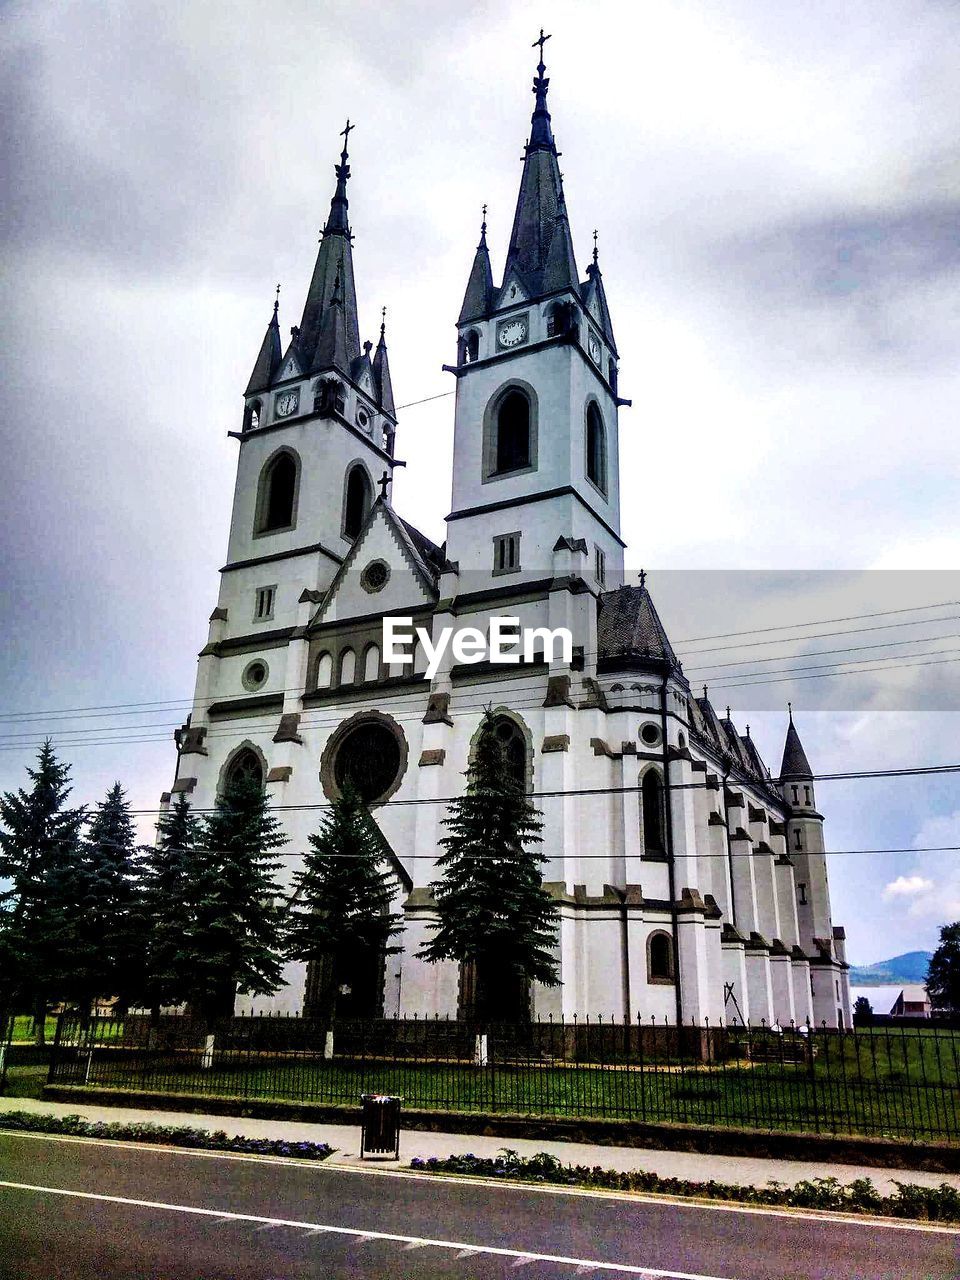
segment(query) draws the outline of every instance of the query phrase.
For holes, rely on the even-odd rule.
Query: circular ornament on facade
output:
[[[497,335],[498,344],[504,348],[509,348],[517,345],[525,341],[527,336],[527,323],[525,318],[517,318],[503,323],[498,330]]]
[[[262,659],[255,659],[246,666],[241,677],[244,688],[252,692],[258,691],[265,684],[269,674],[268,664]]]
[[[595,334],[591,333],[589,339],[589,353],[592,360],[599,366],[601,357],[601,346],[599,341]]]
[[[361,408],[357,410],[357,421],[359,426],[369,434],[370,430],[370,419],[369,415],[365,409]]]
[[[378,712],[367,712],[358,714],[339,726],[328,742],[321,759],[320,778],[325,794],[332,800],[339,798],[345,785],[350,784],[367,804],[383,803],[397,790],[404,774],[407,762],[407,744],[400,726],[390,717]]]
[[[360,582],[363,589],[369,593],[376,593],[383,589],[389,580],[391,571],[389,566],[383,559],[376,559],[367,564],[361,573]]]
[[[652,747],[659,745],[661,738],[661,733],[659,727],[652,723],[647,723],[642,726],[640,730],[640,736],[645,745]]]

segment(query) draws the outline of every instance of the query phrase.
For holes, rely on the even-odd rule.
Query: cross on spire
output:
[[[598,230],[595,228],[593,232],[593,261],[596,265],[598,261]]]
[[[538,69],[542,72],[545,68],[543,60],[543,47],[548,39],[552,38],[551,34],[545,35],[542,26],[538,39],[534,41],[532,47],[539,47],[540,51],[540,60]]]
[[[381,310],[381,318],[380,334],[382,340],[385,335],[385,321],[387,310],[386,306],[384,305]]]
[[[278,313],[280,292],[281,286],[279,281],[276,286],[276,295],[274,305],[274,315],[276,319]]]
[[[356,126],[352,124],[347,117],[345,128],[341,133],[341,135],[344,139],[344,144],[341,156],[342,160],[346,161],[349,135],[349,134]]]

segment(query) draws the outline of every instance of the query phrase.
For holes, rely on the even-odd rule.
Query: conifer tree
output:
[[[475,1013],[481,1022],[497,1017],[514,1019],[525,1014],[527,984],[533,980],[551,986],[560,984],[554,950],[557,934],[556,905],[542,886],[541,867],[548,859],[537,849],[543,822],[510,769],[504,748],[495,731],[495,720],[488,709],[468,773],[466,793],[454,802],[444,823],[449,832],[440,842],[445,849],[437,864],[444,874],[431,886],[437,905],[437,920],[430,926],[433,934],[417,954],[432,963],[446,958],[474,966],[476,984]]]
[[[941,927],[939,944],[930,961],[926,983],[927,991],[934,1009],[960,1014],[960,921]]]
[[[119,996],[123,1005],[136,985],[142,962],[143,925],[139,900],[139,854],[130,807],[120,782],[116,782],[96,808],[81,847],[82,888],[84,896],[80,905],[78,945],[74,960],[73,992],[82,1007],[87,1008],[96,997]]]
[[[355,981],[358,973],[368,972],[384,955],[398,952],[402,948],[388,945],[390,939],[403,930],[403,916],[389,911],[393,892],[383,862],[383,853],[374,824],[360,795],[348,784],[323,819],[319,831],[309,837],[310,850],[304,856],[303,869],[294,876],[297,889],[288,917],[287,946],[289,957],[317,965],[324,977],[315,1007],[320,1016],[332,1021],[335,1015],[337,995],[342,981]]]
[[[282,956],[280,888],[274,876],[280,864],[271,855],[287,841],[278,821],[269,811],[268,800],[259,781],[244,778],[233,781],[217,799],[215,811],[203,819],[204,856],[199,862],[197,913],[193,943],[195,971],[191,1001],[209,1019],[231,1013],[237,991],[257,995],[269,995],[281,985]]]
[[[200,821],[192,812],[186,796],[181,793],[172,807],[158,820],[156,845],[146,852],[142,908],[146,923],[146,938],[142,985],[142,997],[155,1012],[163,1005],[176,1005],[187,1001],[193,993],[199,957],[197,940],[199,905],[213,890],[215,870],[203,845]]]
[[[36,768],[26,769],[32,785],[29,791],[22,789],[0,796],[0,898],[3,966],[0,972],[0,1007],[28,1004],[34,1009],[38,1043],[43,1041],[45,1016],[50,1002],[66,994],[75,961],[80,906],[84,896],[80,840],[86,816],[84,808],[67,808],[70,767],[58,760],[49,739],[39,751]]]

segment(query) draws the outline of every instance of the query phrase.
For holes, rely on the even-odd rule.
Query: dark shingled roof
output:
[[[402,517],[398,517],[418,554],[428,567],[438,573],[442,570],[445,563],[445,548],[434,543]]]
[[[625,585],[601,596],[598,623],[598,654],[600,658],[627,657],[653,660],[662,663],[679,672],[681,667],[646,587]]]
[[[492,300],[493,286],[492,272],[486,238],[486,221],[483,222],[480,241],[477,248],[458,320],[458,325],[484,316],[489,312]]]
[[[373,360],[373,368],[380,406],[385,413],[393,417],[396,413],[385,338],[385,323],[381,323],[380,336]]]
[[[798,734],[793,722],[791,714],[786,737],[780,772],[780,780],[792,778],[812,779],[813,774]]]
[[[278,318],[278,302],[275,302],[272,317],[267,327],[261,347],[244,395],[249,395],[267,390],[270,386],[282,360],[282,352]]]

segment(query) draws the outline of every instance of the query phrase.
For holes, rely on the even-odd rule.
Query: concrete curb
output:
[[[403,1109],[403,1128],[409,1130],[537,1140],[544,1139],[596,1145],[815,1162],[866,1165],[874,1168],[913,1169],[941,1173],[960,1173],[960,1145],[907,1142],[881,1138],[708,1128],[698,1126],[580,1118],[530,1117],[505,1114],[438,1112]],[[359,1125],[360,1106],[306,1104],[236,1098],[141,1092],[92,1087],[55,1085],[44,1088],[44,1100],[120,1106],[151,1110],[174,1110],[186,1113],[289,1120],[320,1124]]]

